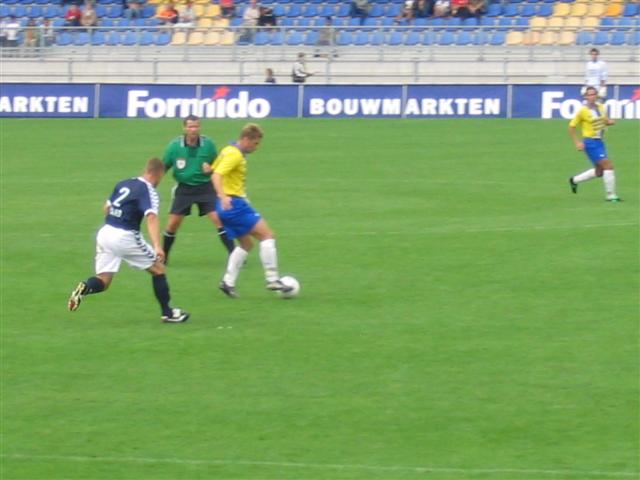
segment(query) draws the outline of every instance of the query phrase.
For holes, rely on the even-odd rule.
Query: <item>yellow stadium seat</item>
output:
[[[600,19],[597,17],[586,17],[582,19],[582,28],[588,30],[595,30],[599,27]]]
[[[221,14],[221,10],[219,5],[215,4],[210,4],[206,6],[206,7],[204,15],[208,17],[219,17]]]
[[[518,31],[510,31],[507,33],[506,40],[506,44],[509,45],[521,45],[523,40],[523,33]]]
[[[212,18],[204,17],[203,18],[199,18],[197,23],[198,27],[206,28],[210,28],[214,25],[214,21]]]
[[[540,42],[538,42],[542,45],[556,45],[558,42],[558,34],[555,32],[551,31],[547,31],[542,34],[540,38]]]
[[[588,5],[584,3],[574,3],[570,8],[570,15],[572,16],[581,17],[586,15],[589,8],[589,5]]]
[[[556,16],[566,16],[570,14],[570,8],[571,8],[569,4],[560,2],[561,3],[556,3],[554,6],[554,10],[553,15]]]
[[[533,30],[541,30],[545,29],[547,25],[547,21],[546,17],[532,17],[530,21],[530,28]]]
[[[210,31],[205,35],[204,40],[204,44],[207,45],[216,45],[220,43],[221,36],[219,32],[215,31]]]
[[[603,3],[592,3],[589,8],[588,13],[589,16],[600,16],[604,15],[606,9],[606,5]]]
[[[563,28],[565,24],[565,19],[562,17],[557,17],[553,16],[555,17],[550,17],[547,22],[547,28],[550,28],[558,30]]]
[[[571,45],[575,44],[576,40],[576,33],[571,31],[566,31],[561,33],[558,43],[561,45]]]
[[[233,32],[231,31],[224,31],[221,36],[219,44],[222,45],[233,45],[235,41],[235,36]]]
[[[623,11],[623,8],[621,4],[617,3],[612,3],[608,5],[607,6],[607,7],[604,14],[606,16],[616,17],[621,15]]]
[[[228,27],[229,23],[229,19],[225,18],[218,18],[214,20],[214,25],[215,27],[224,28]]]
[[[539,32],[535,31],[528,31],[530,32],[526,32],[523,38],[523,45],[535,45],[539,43],[541,35]]]
[[[204,41],[204,34],[201,30],[197,30],[192,32],[189,36],[188,43],[190,45],[202,45]]]
[[[183,45],[186,43],[187,37],[186,33],[183,31],[178,31],[173,34],[171,42],[172,45]]]
[[[579,30],[582,26],[582,18],[578,17],[568,17],[565,21],[564,28],[568,30],[573,31]]]
[[[206,6],[201,4],[194,4],[193,7],[193,9],[197,17],[199,18],[203,16],[204,16]]]

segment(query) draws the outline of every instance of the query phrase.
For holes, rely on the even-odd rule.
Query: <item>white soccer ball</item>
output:
[[[292,276],[284,276],[279,279],[285,286],[292,287],[292,290],[285,292],[280,292],[281,298],[289,299],[298,296],[300,289],[300,284],[297,279]]]

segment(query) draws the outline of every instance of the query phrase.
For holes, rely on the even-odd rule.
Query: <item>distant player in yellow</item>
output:
[[[219,287],[221,291],[231,298],[238,298],[235,287],[240,270],[244,264],[253,245],[251,237],[256,238],[259,242],[260,257],[264,270],[268,290],[287,292],[293,288],[285,285],[279,279],[276,245],[274,233],[258,212],[254,210],[247,199],[246,189],[247,162],[245,155],[254,152],[258,147],[263,137],[263,132],[257,124],[248,124],[242,129],[238,141],[222,149],[212,166],[212,181],[217,193],[216,210],[230,240],[237,239],[239,243],[229,256],[225,273]]]
[[[597,103],[598,91],[594,86],[586,87],[585,96],[585,103],[569,123],[569,133],[577,149],[584,152],[593,164],[593,167],[579,174],[569,178],[570,187],[573,193],[577,193],[578,184],[599,177],[603,177],[607,201],[619,203],[620,199],[616,193],[616,182],[613,164],[609,159],[603,139],[606,127],[616,122],[608,118],[604,105]],[[575,127],[580,127],[582,132],[582,141],[578,137]]]

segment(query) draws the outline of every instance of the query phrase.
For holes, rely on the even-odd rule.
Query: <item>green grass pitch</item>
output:
[[[601,179],[580,186],[578,195],[570,194],[567,178],[589,167],[586,158],[572,147],[565,121],[519,120],[264,120],[266,135],[261,149],[249,158],[249,196],[277,233],[281,272],[295,275],[303,285],[300,297],[286,302],[266,292],[256,249],[238,282],[239,300],[227,299],[216,289],[226,258],[208,220],[189,217],[176,240],[168,273],[174,303],[193,313],[184,325],[162,325],[148,274],[124,266],[108,293],[89,297],[75,314],[66,310],[66,299],[75,284],[93,273],[94,234],[101,223],[101,206],[116,181],[137,174],[148,157],[158,155],[181,128],[179,120],[1,120],[1,125],[2,480],[297,479],[419,479],[442,480],[634,479],[638,477],[639,309],[639,122],[622,120],[608,132],[608,148],[617,170],[620,204],[606,204]],[[221,146],[235,138],[244,121],[204,120],[202,130]],[[169,208],[171,177],[160,186],[163,225]]]

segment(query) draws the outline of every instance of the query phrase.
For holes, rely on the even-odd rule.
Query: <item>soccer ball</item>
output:
[[[286,286],[294,287],[293,289],[287,292],[280,292],[281,298],[289,299],[298,296],[300,289],[300,284],[297,279],[292,276],[284,276],[279,279]]]

